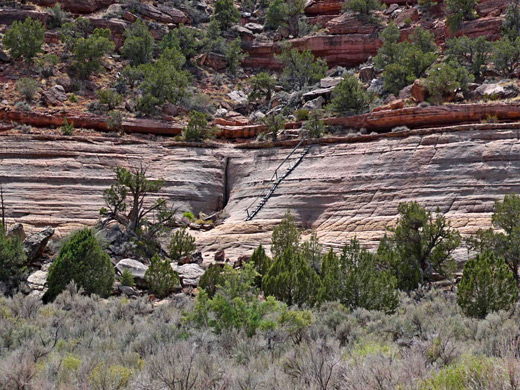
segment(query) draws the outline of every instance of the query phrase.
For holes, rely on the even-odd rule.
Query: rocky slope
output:
[[[222,248],[231,260],[248,253],[260,242],[268,244],[272,227],[279,221],[286,209],[290,209],[305,229],[316,229],[322,242],[328,245],[339,245],[355,235],[365,244],[372,245],[383,235],[386,226],[395,222],[397,205],[400,201],[416,200],[431,210],[438,206],[462,233],[471,233],[482,227],[488,227],[494,200],[511,191],[519,192],[520,151],[518,146],[519,132],[512,124],[510,128],[490,125],[479,130],[468,127],[388,134],[380,136],[359,136],[346,142],[314,146],[293,173],[285,180],[253,221],[245,222],[247,206],[264,191],[275,169],[292,148],[253,149],[229,146],[197,148],[173,147],[165,143],[134,138],[124,140],[107,137],[78,136],[72,138],[34,135],[0,136],[0,179],[4,184],[9,220],[21,222],[34,228],[49,225],[56,227],[58,236],[84,224],[92,225],[102,204],[102,190],[110,185],[113,166],[135,164],[141,160],[150,165],[151,176],[166,178],[164,194],[183,210],[211,212],[220,210],[224,206],[229,217],[212,231],[197,233],[197,242],[207,256]],[[461,250],[459,258],[465,257]]]

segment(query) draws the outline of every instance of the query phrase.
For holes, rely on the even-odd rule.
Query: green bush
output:
[[[160,44],[160,48],[163,50],[168,49],[175,49],[181,51],[185,58],[189,60],[198,55],[206,44],[205,36],[203,31],[191,27],[185,26],[181,23],[176,29],[172,30],[166,35],[163,38]]]
[[[502,201],[498,199],[495,203],[492,218],[493,228],[485,229],[480,229],[475,236],[468,240],[468,244],[469,248],[480,253],[488,251],[493,251],[497,256],[505,259],[517,282],[520,282],[520,277],[518,270],[520,263],[520,196],[516,194],[507,194]]]
[[[271,101],[272,93],[276,84],[276,79],[272,77],[272,76],[265,72],[261,72],[248,79],[251,89],[248,97],[250,100],[263,99],[267,102]]]
[[[467,20],[471,20],[477,17],[475,9],[478,3],[478,0],[446,0],[445,2],[447,13],[448,14],[446,20],[452,32],[455,32],[460,26],[463,21]]]
[[[452,94],[457,90],[460,89],[465,92],[468,88],[468,84],[474,81],[474,76],[468,72],[466,68],[462,67],[455,63],[440,63],[442,64],[432,66],[427,77],[424,82],[426,88],[431,97],[432,102],[436,104],[442,104],[443,97]]]
[[[503,36],[510,39],[512,41],[520,36],[520,4],[516,1],[509,1],[509,4],[506,10],[504,21],[502,26]]]
[[[218,264],[212,264],[206,271],[202,276],[199,283],[199,288],[201,288],[207,293],[209,298],[213,298],[217,291],[217,289],[223,285],[225,280],[223,273],[224,268]]]
[[[330,250],[323,260],[322,269],[322,288],[320,292],[320,300],[337,301],[352,309],[360,307],[370,310],[378,310],[390,313],[394,311],[398,304],[397,279],[387,271],[383,271],[379,269],[376,256],[361,248],[358,240],[354,239],[344,247],[339,257]]]
[[[374,22],[378,20],[372,16],[373,12],[376,11],[383,10],[385,7],[383,3],[379,0],[348,0],[343,4],[343,9],[350,11],[355,13],[360,20],[367,22]]]
[[[190,256],[196,249],[195,238],[188,233],[184,227],[177,230],[172,236],[168,247],[169,251],[169,255],[172,260],[178,260],[186,256]]]
[[[325,61],[321,58],[316,60],[313,54],[308,50],[300,52],[299,49],[290,49],[284,50],[281,55],[275,57],[284,64],[281,77],[281,81],[289,90],[297,89],[301,89],[306,86],[314,83],[325,77],[328,68]]]
[[[91,36],[87,38],[81,38],[77,39],[74,45],[73,50],[75,61],[72,66],[73,70],[77,73],[79,77],[85,79],[102,69],[100,61],[103,57],[105,55],[113,52],[115,45],[110,39],[110,30],[96,28]]]
[[[400,35],[399,30],[395,24],[391,23],[381,34],[382,46],[374,59],[375,65],[383,70],[384,91],[397,95],[401,89],[412,83],[418,78],[422,77],[430,66],[434,63],[437,58],[435,41],[433,34],[419,27],[410,35],[410,41],[400,42]]]
[[[325,129],[325,124],[323,120],[320,111],[315,110],[310,113],[308,120],[305,122],[304,127],[307,131],[310,138],[320,138],[323,136]]]
[[[32,78],[22,78],[17,81],[16,85],[17,89],[23,97],[27,103],[32,102],[36,94],[41,90],[40,83],[36,80]]]
[[[21,242],[17,237],[7,238],[4,227],[0,224],[0,283],[4,284],[6,288],[6,293],[12,293],[26,277],[27,273],[26,263],[27,259]]]
[[[54,6],[54,7],[50,9],[49,16],[49,18],[47,22],[47,26],[52,29],[53,28],[60,28],[65,22],[68,17],[69,16],[67,12],[63,11],[59,3]]]
[[[98,90],[97,95],[100,103],[106,105],[109,111],[110,110],[114,110],[117,106],[123,102],[123,96],[116,92],[115,90],[111,89],[103,89],[99,91]]]
[[[4,47],[9,50],[10,55],[15,59],[23,58],[27,64],[32,64],[34,57],[41,52],[44,41],[45,33],[45,28],[43,24],[37,20],[26,18],[24,22],[15,21],[5,33],[3,40]]]
[[[234,5],[232,0],[216,0],[214,7],[215,7],[213,17],[218,21],[220,26],[222,30],[227,30],[231,28],[235,24],[239,21],[240,17],[240,13]]]
[[[128,286],[132,287],[135,286],[135,282],[134,277],[131,272],[127,269],[124,269],[119,279],[120,283],[124,286]]]
[[[316,304],[318,300],[318,293],[321,287],[321,281],[319,277],[303,257],[302,253],[298,250],[294,250],[293,246],[288,246],[281,255],[275,257],[271,266],[262,281],[262,288],[266,295],[271,295],[290,306],[295,305],[305,305],[312,306]]]
[[[329,107],[335,112],[343,114],[347,113],[352,114],[361,113],[367,111],[370,103],[372,99],[365,89],[355,76],[346,75],[334,89],[332,93],[332,99]]]
[[[45,300],[54,300],[58,294],[62,292],[69,283],[73,281],[88,294],[96,294],[106,298],[111,294],[114,281],[114,269],[111,263],[110,258],[104,251],[96,239],[94,231],[90,229],[83,229],[72,234],[68,240],[60,250],[58,255],[50,267],[47,281],[48,285],[48,290],[45,296]]]
[[[209,127],[208,122],[210,116],[204,113],[196,111],[192,111],[190,114],[190,119],[188,123],[183,132],[184,139],[189,142],[200,142],[206,138],[211,138],[213,135],[212,131],[213,129]]]
[[[265,117],[261,118],[261,122],[267,127],[267,133],[270,134],[273,141],[277,141],[278,131],[285,128],[285,120],[282,114],[269,113],[271,114],[265,116]]]
[[[68,136],[73,135],[74,131],[74,124],[71,120],[71,122],[68,122],[66,118],[63,121],[62,125],[60,128],[61,131],[63,135]]]
[[[398,205],[399,218],[396,227],[387,229],[394,234],[390,238],[386,236],[381,242],[378,252],[380,259],[385,266],[397,279],[399,288],[405,290],[413,290],[423,283],[430,281],[434,272],[444,276],[454,270],[455,264],[450,255],[459,246],[461,239],[459,233],[451,227],[444,217],[437,208],[436,216],[415,202],[403,202]]]
[[[107,113],[105,121],[108,129],[116,131],[123,130],[122,126],[123,122],[123,114],[118,110],[112,110]]]
[[[483,79],[486,68],[489,62],[492,49],[492,43],[490,42],[483,36],[476,38],[470,38],[466,36],[455,38],[453,38],[447,41],[447,45],[446,53],[450,59],[457,61],[460,65],[465,67],[473,74],[476,79]]]
[[[181,69],[185,62],[185,58],[178,50],[169,48],[164,50],[161,56],[154,64],[139,65],[139,77],[144,77],[139,87],[143,93],[143,97],[138,102],[138,110],[146,114],[150,114],[154,112],[157,106],[164,104],[165,102],[176,103],[185,95],[185,89],[188,84],[188,74]]]
[[[61,39],[67,48],[71,51],[79,38],[88,38],[91,27],[90,20],[84,17],[78,17],[71,23],[64,23],[60,30],[61,34]]]
[[[274,0],[269,2],[269,5],[266,13],[265,22],[265,28],[275,30],[279,27],[287,27],[287,20],[289,12],[289,8],[287,4],[284,0]]]
[[[464,266],[463,275],[458,287],[457,293],[459,306],[466,315],[479,318],[484,318],[491,312],[510,309],[518,298],[518,288],[513,274],[510,270],[503,258],[498,257],[492,252],[486,252],[468,261]]]
[[[274,257],[280,257],[287,249],[291,249],[294,253],[298,251],[300,244],[301,233],[296,224],[294,218],[289,210],[287,210],[281,222],[273,228],[271,251]]]
[[[258,274],[257,278],[255,278],[255,284],[257,287],[261,287],[261,283],[262,279],[267,273],[269,269],[272,264],[272,258],[268,257],[263,246],[260,244],[253,252],[250,261],[254,266],[255,269]]]
[[[157,254],[152,257],[150,265],[145,274],[145,280],[150,291],[158,297],[161,298],[165,297],[172,293],[179,284],[180,281],[178,275],[173,270],[169,261],[160,259],[160,258]]]
[[[225,56],[227,63],[229,73],[234,76],[237,72],[241,62],[247,55],[242,51],[241,44],[241,38],[236,38],[227,45],[225,52]]]
[[[129,60],[132,66],[149,63],[153,57],[153,52],[155,41],[146,24],[142,20],[138,19],[127,29],[126,29],[124,34],[125,38],[124,44],[121,48],[121,53],[123,57]]]
[[[375,65],[383,69],[384,88],[388,92],[396,94],[404,87],[414,82],[416,78],[422,77],[428,67],[436,60],[437,56],[435,52],[437,48],[434,42],[433,34],[417,27],[410,36],[410,41],[400,42],[400,35],[399,30],[395,24],[392,23],[382,32],[381,37],[383,44],[374,60]]]
[[[54,75],[56,66],[60,63],[60,59],[57,55],[51,54],[48,54],[37,57],[35,61],[35,67],[38,72],[44,77],[50,77]]]
[[[511,40],[508,38],[503,38],[493,44],[493,52],[492,61],[496,70],[506,77],[512,75],[518,68],[520,64],[520,37],[515,38],[517,39]]]

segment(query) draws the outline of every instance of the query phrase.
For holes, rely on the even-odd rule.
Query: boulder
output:
[[[364,82],[369,82],[373,80],[376,76],[376,74],[374,66],[364,66],[360,68],[359,75],[360,80]]]
[[[332,77],[328,76],[330,77],[326,77],[320,80],[320,87],[323,88],[327,88],[334,87],[340,83],[342,81],[343,77]]]
[[[68,99],[67,95],[63,86],[57,85],[52,87],[48,90],[42,93],[42,99],[44,104],[48,106],[53,106],[58,105],[62,103]]]
[[[476,97],[493,98],[500,98],[498,99],[504,98],[506,92],[503,86],[502,86],[498,84],[482,84],[482,85],[475,89],[474,93]]]
[[[233,91],[228,93],[227,95],[234,103],[244,105],[248,104],[248,100],[247,96],[244,92],[236,90]]]
[[[47,281],[48,272],[42,270],[38,270],[33,273],[27,278],[27,283],[30,289],[33,290],[43,291],[45,289],[45,285]]]
[[[376,94],[377,95],[381,95],[383,92],[384,88],[384,84],[382,80],[383,79],[373,79],[370,83],[369,87],[367,89],[368,92],[371,92]]]
[[[18,240],[23,241],[26,237],[23,226],[21,223],[16,223],[9,228],[7,232],[7,237],[10,238],[16,237]]]
[[[49,240],[53,235],[55,231],[52,227],[48,226],[40,232],[29,235],[23,242],[24,251],[27,257],[28,262],[34,261],[36,259],[41,256]]]
[[[245,23],[244,27],[256,34],[263,32],[264,27],[261,24],[249,22],[251,23]]]
[[[325,104],[325,98],[324,100],[323,96],[318,96],[318,97],[312,100],[308,101],[304,104],[302,108],[306,110],[312,111],[313,110],[322,109],[324,102]]]
[[[305,102],[306,101],[317,99],[316,98],[321,96],[326,98],[327,99],[329,98],[332,91],[333,91],[334,87],[330,87],[328,88],[320,88],[303,94],[303,98]]]
[[[424,102],[428,93],[425,86],[418,80],[416,80],[412,86],[411,90],[411,94],[414,99],[418,102]]]
[[[163,4],[159,4],[158,8],[162,13],[167,15],[171,20],[174,24],[186,23],[188,22],[188,18],[184,12],[180,10],[170,6]]]
[[[181,281],[182,286],[184,287],[188,286],[197,287],[199,283],[201,276],[206,272],[200,265],[191,263],[193,264],[189,264],[179,265],[172,264],[172,269],[179,274]]]
[[[203,260],[201,252],[199,251],[200,252],[195,252],[194,254],[187,256],[185,256],[178,260],[178,264],[180,265],[189,264],[202,264]]]
[[[137,260],[126,258],[128,259],[123,259],[117,263],[116,268],[121,274],[125,269],[129,270],[135,279],[143,281],[147,270],[148,266],[142,263]]]
[[[127,296],[134,296],[138,295],[136,288],[130,286],[126,286],[122,285],[119,284],[117,287],[119,291],[123,294]]]
[[[0,50],[0,62],[9,63],[10,61],[10,57],[2,50]]]

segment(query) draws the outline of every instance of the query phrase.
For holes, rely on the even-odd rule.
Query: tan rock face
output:
[[[455,131],[441,131],[437,133],[417,132],[406,137],[398,136],[374,138],[370,141],[313,146],[301,163],[280,185],[264,207],[252,221],[244,222],[247,206],[267,188],[268,182],[276,167],[287,155],[291,148],[241,149],[232,147],[187,149],[183,147],[169,148],[158,142],[112,140],[102,137],[83,139],[75,137],[0,136],[0,176],[4,185],[9,222],[17,221],[26,224],[28,232],[48,224],[57,228],[57,236],[86,224],[94,224],[102,203],[102,191],[110,185],[113,176],[112,169],[118,164],[128,165],[142,160],[150,165],[150,176],[166,178],[166,184],[162,194],[184,210],[211,212],[218,210],[227,203],[225,210],[229,217],[212,231],[197,233],[197,242],[206,257],[221,249],[225,249],[227,257],[235,261],[240,255],[248,254],[260,243],[269,244],[272,228],[289,208],[305,229],[316,229],[323,244],[338,246],[354,236],[373,247],[382,236],[386,226],[395,222],[398,202],[415,200],[432,210],[438,206],[461,233],[468,234],[489,226],[493,202],[507,193],[520,191],[520,150],[517,142],[519,130],[495,128],[491,130],[459,130]],[[458,258],[464,258],[465,253],[462,249]]]

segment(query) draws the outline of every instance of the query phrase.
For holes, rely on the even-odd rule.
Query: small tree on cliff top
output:
[[[158,198],[153,202],[145,202],[150,195],[159,192],[164,183],[164,179],[154,180],[147,179],[147,168],[141,164],[138,168],[127,169],[122,167],[117,167],[115,171],[116,177],[116,182],[108,189],[104,191],[104,199],[107,207],[100,210],[100,214],[106,218],[105,223],[110,220],[114,220],[126,226],[129,231],[139,236],[150,239],[159,231],[164,228],[169,226],[173,222],[175,211],[167,206],[167,202],[163,198]]]

